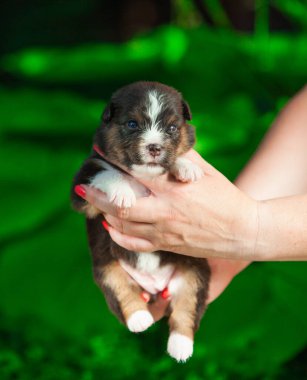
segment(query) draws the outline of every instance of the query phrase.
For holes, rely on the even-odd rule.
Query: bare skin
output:
[[[186,156],[203,167],[205,174],[203,180],[189,184],[178,183],[164,176],[151,181],[142,181],[152,192],[151,197],[138,199],[136,206],[128,210],[119,210],[108,203],[104,195],[97,190],[84,186],[87,200],[103,212],[110,226],[110,235],[114,241],[125,248],[143,252],[161,249],[201,257],[208,257],[212,272],[212,278],[210,286],[210,302],[219,296],[235,275],[245,268],[251,261],[282,260],[307,260],[307,91],[306,87],[297,94],[279,115],[255,154],[236,180],[234,185],[192,150]],[[161,312],[163,306],[158,299],[156,309]]]

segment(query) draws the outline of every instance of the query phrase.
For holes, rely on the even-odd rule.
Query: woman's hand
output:
[[[272,240],[271,226],[275,224],[270,220],[262,226],[255,226],[260,218],[249,199],[245,199],[239,191],[235,191],[226,179],[193,151],[186,156],[203,167],[206,176],[202,180],[204,192],[200,194],[202,199],[193,199],[201,187],[200,183],[190,184],[191,192],[181,192],[180,185],[176,186],[176,197],[172,200],[167,194],[172,184],[164,178],[159,178],[152,183],[153,195],[160,203],[157,209],[150,203],[150,199],[139,199],[135,208],[129,211],[117,209],[108,202],[103,194],[97,190],[87,188],[85,198],[104,212],[110,223],[118,224],[119,231],[110,227],[111,238],[136,247],[145,245],[150,249],[154,247],[152,237],[161,235],[167,241],[174,233],[161,230],[162,220],[169,228],[176,215],[180,215],[183,221],[181,225],[187,227],[185,234],[191,230],[186,221],[193,223],[207,224],[209,228],[204,232],[209,239],[204,252],[212,253],[218,256],[220,252],[227,251],[229,257],[237,257],[233,252],[235,245],[242,247],[238,250],[242,257],[256,257],[253,247],[255,242]],[[307,114],[306,110],[307,86],[292,99],[279,116],[265,138],[254,156],[247,165],[236,181],[237,187],[257,200],[269,199],[306,193],[306,160]],[[248,265],[248,261],[208,258],[212,273],[211,277],[208,302],[211,302],[219,296],[235,276]],[[305,236],[304,229],[306,222],[304,218],[307,201],[305,197],[290,203],[290,210],[286,206],[285,226],[289,225],[289,220],[296,220],[298,236]],[[290,233],[278,234],[271,247],[283,246],[288,254],[288,260],[294,259],[295,255],[291,252],[291,248],[297,251],[298,241],[302,242],[302,238],[292,238],[294,227]],[[139,238],[127,236],[125,228],[144,222],[142,216],[148,218],[154,235]],[[169,300],[158,297],[156,302],[150,306],[153,316],[157,320],[163,317]],[[197,201],[197,205],[205,205],[204,214],[196,206],[196,219],[191,218],[195,213],[195,207],[191,208],[190,202],[187,209],[180,209],[180,204],[174,204],[176,198]],[[260,229],[268,232],[264,239],[259,236]],[[164,202],[169,208],[163,212],[161,208]],[[269,215],[278,215],[278,210],[273,209]],[[222,237],[227,235],[234,236],[234,240]],[[190,254],[200,249],[188,249]],[[244,230],[245,219],[250,217]],[[281,241],[281,235],[285,236],[286,242]],[[219,234],[223,240],[218,245]],[[277,223],[277,230],[284,230]],[[183,248],[184,244],[179,244],[178,249]],[[245,242],[246,254],[242,248]],[[203,220],[212,216],[213,220]],[[300,258],[306,259],[306,255],[301,255]],[[166,192],[162,194],[164,184]],[[300,252],[306,252],[303,246]],[[284,209],[284,200],[278,201],[282,203]],[[225,250],[225,244],[230,246]],[[175,214],[169,211],[176,210]],[[249,217],[247,210],[251,213]],[[218,232],[215,236],[214,231]]]
[[[126,249],[141,252],[150,252],[158,250],[162,250],[200,257],[217,257],[249,260],[253,259],[255,243],[257,232],[257,202],[248,197],[231,183],[224,176],[205,161],[194,151],[191,151],[185,156],[201,166],[204,172],[204,177],[199,181],[187,184],[178,182],[165,176],[161,176],[151,180],[140,180],[152,193],[149,197],[139,198],[135,206],[129,209],[119,209],[108,202],[104,194],[95,189],[84,186],[86,193],[85,199],[103,212],[109,225],[109,232],[112,239],[118,244]]]

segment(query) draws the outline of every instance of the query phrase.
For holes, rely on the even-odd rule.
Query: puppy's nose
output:
[[[160,155],[162,148],[162,146],[158,144],[150,144],[147,146],[147,150],[148,149],[151,156],[156,157]]]

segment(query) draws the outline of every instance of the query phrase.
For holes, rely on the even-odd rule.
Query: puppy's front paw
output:
[[[183,158],[178,158],[175,163],[171,171],[172,173],[176,178],[177,179],[182,182],[194,182],[200,179],[204,176],[203,170],[196,164],[187,159]]]
[[[117,206],[123,208],[129,208],[135,205],[136,201],[136,196],[134,192],[128,184],[127,186],[124,182],[120,187],[117,187],[113,189],[107,194],[108,196],[109,201],[113,203]]]

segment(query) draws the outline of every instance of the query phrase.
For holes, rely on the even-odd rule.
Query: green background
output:
[[[282,106],[307,82],[307,6],[305,1],[259,1],[251,4],[253,24],[244,28],[235,25],[220,1],[202,1],[206,12],[205,17],[192,1],[185,0],[167,2],[169,13],[159,21],[161,2],[146,1],[151,16],[156,8],[156,20],[144,23],[140,1],[37,1],[3,1],[0,9],[3,50],[0,62],[0,163],[1,199],[0,250],[0,379],[83,379],[134,379],[142,376],[147,379],[307,379],[307,301],[307,263],[255,263],[235,279],[222,296],[209,307],[196,338],[194,357],[186,364],[178,365],[166,355],[167,325],[163,320],[143,334],[133,335],[111,315],[100,292],[93,282],[83,217],[73,212],[68,201],[72,177],[90,150],[92,138],[104,106],[115,89],[136,80],[157,80],[176,87],[190,104],[198,136],[197,150],[230,179],[234,179],[254,150]],[[277,16],[284,21],[280,27],[274,25]],[[243,1],[239,1],[237,11],[242,10]],[[124,24],[126,13],[130,23]]]

